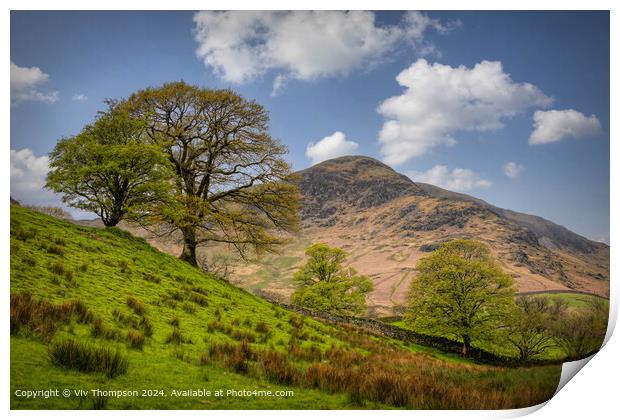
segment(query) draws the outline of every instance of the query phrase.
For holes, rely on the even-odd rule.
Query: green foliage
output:
[[[346,258],[346,254],[342,249],[330,247],[321,243],[313,245],[306,249],[308,260],[294,275],[294,279],[302,284],[301,288],[292,295],[292,302],[302,307],[329,312],[340,315],[358,315],[364,313],[366,309],[365,297],[373,288],[372,283],[366,276],[360,275],[352,268],[344,268],[342,264]]]
[[[78,135],[60,140],[50,154],[50,170],[48,174],[46,187],[62,195],[63,201],[73,207],[97,213],[106,226],[114,226],[125,217],[142,218],[148,210],[165,202],[168,195],[169,185],[166,181],[170,176],[170,167],[165,155],[156,146],[145,144],[143,140],[145,126],[142,122],[132,119],[111,102],[109,111],[101,113],[94,123],[86,126]]]
[[[545,353],[546,350],[555,346],[555,342],[551,333],[552,325],[565,315],[565,307],[560,300],[556,300],[552,301],[545,297],[533,296],[519,296],[516,301],[517,305],[513,318],[507,328],[507,339],[519,352],[519,357],[523,360],[530,360]]]
[[[420,260],[417,266],[418,274],[411,285],[408,311],[404,320],[413,328],[431,331],[436,335],[445,335],[463,341],[463,354],[468,355],[472,340],[487,339],[495,335],[500,327],[504,326],[509,322],[511,313],[514,309],[514,297],[513,280],[509,275],[505,274],[491,256],[488,247],[482,243],[470,240],[454,240],[444,244],[430,255]]]
[[[569,358],[576,360],[584,357],[599,349],[602,345],[607,329],[609,310],[609,306],[608,302],[598,299],[592,299],[584,310],[571,312],[565,316],[560,317],[552,326],[551,331],[557,344],[565,351]]]

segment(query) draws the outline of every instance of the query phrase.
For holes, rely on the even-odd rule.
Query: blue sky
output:
[[[542,216],[590,238],[609,241],[609,16],[607,12],[463,12],[290,13],[98,12],[11,12],[11,192],[20,201],[41,204],[58,204],[58,198],[40,189],[48,166],[46,156],[60,137],[74,135],[102,109],[104,98],[122,98],[139,89],[177,79],[211,88],[229,87],[265,106],[270,114],[272,135],[288,145],[295,170],[326,158],[352,153],[372,156],[417,180],[468,193],[499,206]]]

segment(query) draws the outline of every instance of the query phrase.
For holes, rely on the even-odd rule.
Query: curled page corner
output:
[[[554,394],[554,397],[582,368],[597,354],[595,354],[586,358],[575,361],[567,362],[563,363],[562,368],[560,380],[557,388]]]

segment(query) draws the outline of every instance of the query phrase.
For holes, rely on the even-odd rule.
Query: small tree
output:
[[[130,119],[127,114],[118,110],[111,102],[109,110],[100,114],[99,118],[92,124],[85,127],[82,132],[73,137],[61,139],[50,154],[50,171],[47,177],[46,187],[62,195],[62,200],[70,206],[95,213],[100,217],[105,226],[114,226],[127,216],[139,217],[145,214],[148,208],[165,201],[169,185],[166,181],[170,174],[169,162],[157,147],[145,145],[141,139],[144,132],[144,125],[138,121]]]
[[[603,343],[607,328],[607,324],[609,312],[609,305],[601,299],[592,299],[584,309],[573,311],[562,317],[553,325],[552,332],[557,343],[565,352],[570,359],[576,360],[584,357],[600,349]]]
[[[342,249],[330,247],[324,244],[315,244],[307,248],[305,252],[309,259],[294,275],[294,279],[301,284],[301,288],[292,295],[292,302],[303,307],[334,313],[340,315],[358,315],[364,313],[366,309],[366,295],[373,289],[372,282],[365,276],[357,274],[356,270],[350,267],[346,268],[342,265],[347,255]]]
[[[519,296],[516,301],[517,305],[513,319],[508,328],[508,341],[518,349],[521,360],[530,360],[542,354],[548,349],[555,346],[555,341],[550,331],[552,327],[552,323],[558,320],[563,314],[562,306],[555,305],[548,299],[544,297]]]
[[[408,311],[404,320],[415,329],[460,339],[463,343],[462,354],[468,356],[473,339],[487,339],[493,336],[498,328],[507,324],[510,314],[514,307],[514,291],[512,278],[503,272],[491,256],[488,248],[485,244],[470,240],[454,240],[444,244],[430,255],[420,260],[417,266],[418,274],[411,285]]]

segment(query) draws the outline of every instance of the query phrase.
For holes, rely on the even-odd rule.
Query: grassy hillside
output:
[[[252,408],[320,409],[325,408],[503,408],[535,405],[551,397],[559,380],[560,366],[512,369],[482,366],[418,346],[409,346],[357,330],[325,324],[280,308],[152,248],[146,242],[120,230],[83,227],[18,207],[11,207],[11,408],[46,408],[189,408],[193,409]],[[94,395],[27,399],[15,393],[43,389],[139,391],[152,389],[151,396],[93,398]],[[224,396],[173,396],[173,391],[191,389],[224,390]],[[257,392],[245,397],[226,396],[226,390]],[[265,391],[293,391],[290,396],[265,396]]]

